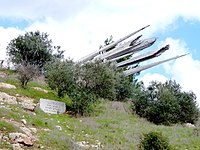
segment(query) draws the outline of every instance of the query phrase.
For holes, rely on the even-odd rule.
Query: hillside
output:
[[[137,149],[139,143],[143,133],[147,133],[151,131],[159,131],[169,138],[171,144],[177,149],[183,149],[200,150],[200,130],[199,126],[190,128],[180,125],[169,126],[155,125],[131,113],[129,104],[127,103],[102,100],[95,108],[95,112],[89,117],[76,117],[72,116],[70,111],[64,114],[47,114],[40,110],[38,101],[41,98],[63,101],[70,105],[70,100],[66,97],[59,99],[54,92],[49,89],[44,82],[38,81],[30,82],[27,89],[22,89],[19,85],[18,81],[14,78],[14,74],[9,75],[9,74],[1,71],[0,86],[0,149],[6,150],[7,149],[13,149],[17,150],[28,149],[62,150],[71,149],[117,149],[128,150]]]

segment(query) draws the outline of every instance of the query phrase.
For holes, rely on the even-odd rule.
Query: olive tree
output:
[[[48,38],[48,34],[46,33],[41,33],[38,31],[34,31],[36,32],[26,32],[25,35],[20,35],[16,38],[10,41],[10,42],[7,47],[7,53],[9,57],[9,60],[15,65],[18,72],[18,77],[20,81],[23,88],[25,88],[28,82],[33,78],[37,76],[38,71],[43,71],[43,66],[48,62],[57,58],[62,60],[64,51],[60,49],[60,46],[53,46],[52,44],[52,40]]]
[[[20,64],[20,65],[29,63],[30,65],[34,65],[40,67],[38,68],[42,68],[46,62],[50,61],[51,60],[55,57],[62,57],[64,51],[60,50],[60,47],[58,46],[53,46],[52,44],[52,40],[47,37],[50,36],[46,33],[41,33],[40,31],[36,31],[34,32],[26,32],[25,35],[20,35],[16,38],[10,41],[10,42],[7,47],[7,53],[10,58],[11,62],[16,65]],[[53,52],[56,51],[54,56]]]
[[[19,80],[21,84],[22,89],[23,88],[26,88],[27,85],[29,81],[30,81],[34,78],[35,78],[39,75],[39,71],[37,66],[31,65],[28,63],[26,64],[18,65],[16,69],[17,69],[18,76],[17,77]]]
[[[51,89],[56,90],[59,97],[63,97],[66,93],[69,93],[70,95],[71,89],[72,91],[74,87],[76,82],[75,81],[74,71],[75,67],[74,63],[72,60],[68,59],[64,61],[61,61],[57,59],[57,60],[50,62],[49,63],[45,65],[45,71],[46,69],[45,77],[48,84]]]
[[[169,80],[164,83],[153,81],[146,89],[145,87],[141,87],[140,91],[135,95],[135,99],[133,101],[134,107],[133,107],[135,111],[139,116],[147,118],[148,120],[157,124],[164,124],[169,125],[175,123],[196,123],[194,122],[198,120],[199,110],[196,99],[196,95],[192,92],[188,92],[182,91],[181,86],[174,81]]]
[[[102,98],[114,100],[116,95],[115,86],[116,82],[115,73],[113,69],[109,65],[109,64],[101,62],[100,60],[95,60],[97,61],[90,62],[83,64],[77,73],[76,78],[77,76],[77,83],[80,84],[94,93],[99,97]]]

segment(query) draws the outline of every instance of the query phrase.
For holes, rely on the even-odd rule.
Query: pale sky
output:
[[[143,38],[157,37],[158,39],[154,46],[148,49],[149,50],[157,49],[166,44],[170,44],[170,50],[166,52],[160,57],[152,61],[166,58],[190,52],[190,55],[145,71],[139,76],[140,80],[143,80],[147,86],[149,81],[156,80],[164,81],[168,79],[176,80],[187,91],[192,90],[198,97],[198,101],[200,105],[200,79],[200,44],[199,40],[200,32],[200,1],[196,0],[112,0],[32,0],[34,1],[20,0],[16,1],[12,0],[7,1],[3,0],[0,0],[0,59],[6,59],[6,47],[12,39],[28,31],[40,30],[42,32],[47,32],[55,45],[60,45],[65,51],[65,58],[70,57],[76,60],[98,49],[105,39],[111,35],[115,38],[112,40],[116,40],[146,25],[151,25],[151,26],[139,34],[143,34]]]

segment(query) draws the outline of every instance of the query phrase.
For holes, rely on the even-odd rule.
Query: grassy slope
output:
[[[28,121],[28,126],[36,127],[38,130],[37,135],[40,139],[34,144],[34,148],[37,148],[42,145],[46,149],[59,149],[57,150],[73,149],[75,141],[86,141],[92,144],[97,143],[97,140],[101,142],[104,147],[101,149],[137,149],[137,145],[139,144],[140,138],[143,133],[147,133],[153,130],[160,131],[166,136],[170,138],[170,143],[177,149],[192,149],[200,150],[200,128],[187,128],[177,125],[169,127],[163,126],[158,126],[151,123],[130,113],[125,111],[121,111],[111,108],[112,102],[103,101],[95,108],[99,115],[93,115],[89,117],[81,118],[74,118],[69,116],[65,114],[57,115],[52,115],[44,113],[38,108],[36,109],[35,114],[31,113],[27,113],[26,111],[22,110],[20,106],[16,105],[9,105],[10,109],[0,108],[0,118],[13,119],[16,121],[20,122],[20,120],[24,118]],[[7,79],[6,82],[11,83],[17,86],[17,89],[8,90],[4,89],[0,89],[0,90],[8,93],[12,95],[18,94],[28,96],[34,98],[37,102],[41,97],[43,98],[54,99],[70,103],[69,98],[59,99],[53,91],[47,94],[34,90],[31,86],[38,86],[47,89],[46,85],[42,85],[34,83],[29,84],[29,88],[25,90],[20,88],[15,80],[11,79]],[[12,132],[19,129],[14,129],[12,125],[4,122],[5,121],[0,121],[0,131],[6,133]],[[11,146],[5,143],[0,143],[0,148],[6,147],[9,148]],[[55,128],[56,124],[62,127],[62,132]],[[43,131],[44,128],[50,129],[50,131]],[[123,103],[122,105],[127,108],[127,104]]]

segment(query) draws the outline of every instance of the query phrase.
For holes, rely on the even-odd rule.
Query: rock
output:
[[[56,126],[55,128],[61,131],[62,131],[62,127],[57,125]]]
[[[9,137],[11,141],[11,142],[16,143],[18,142],[19,141],[19,137],[23,134],[21,133],[9,133]],[[15,142],[16,140],[17,142]],[[18,138],[18,139],[17,140],[17,138]]]
[[[7,77],[7,74],[6,73],[1,71],[0,73],[0,77],[3,78]]]
[[[33,111],[35,110],[36,105],[34,103],[26,102],[22,102],[21,105],[22,103],[22,108],[26,110]]]
[[[33,144],[30,138],[28,137],[23,139],[25,140],[23,141],[24,145],[29,146],[33,146]]]
[[[1,82],[0,83],[0,88],[14,89],[16,89],[16,86],[9,84]]]
[[[35,111],[34,110],[36,106],[36,105],[33,101],[35,100],[27,97],[18,97],[18,100],[21,105],[23,109],[31,111]]]
[[[185,126],[190,128],[194,128],[196,126],[190,123],[186,123]]]
[[[33,87],[33,89],[46,93],[48,93],[48,91],[39,87]]]
[[[32,134],[32,132],[29,128],[25,127],[20,127],[20,128],[27,136],[32,137],[33,137]]]
[[[35,128],[29,128],[32,132],[32,133],[36,134],[37,133],[37,129]]]
[[[39,145],[38,148],[43,149],[45,147],[43,145]]]
[[[46,128],[40,130],[47,131],[45,132],[52,131],[50,129]]]
[[[2,138],[2,139],[4,142],[9,141],[9,137],[6,135],[5,134]]]
[[[27,146],[33,146],[33,143],[31,138],[26,135],[22,133],[9,133],[9,137],[12,143],[15,144],[20,143]]]
[[[17,97],[20,97],[20,95],[18,94],[14,95]]]
[[[24,119],[21,119],[21,121],[25,126],[27,123],[28,122]]]
[[[22,148],[21,147],[19,143],[14,144],[12,145],[13,149],[14,150],[25,150]]]
[[[1,92],[0,93],[0,101],[7,102],[5,103],[12,104],[17,104],[16,97],[8,95],[7,93]]]

